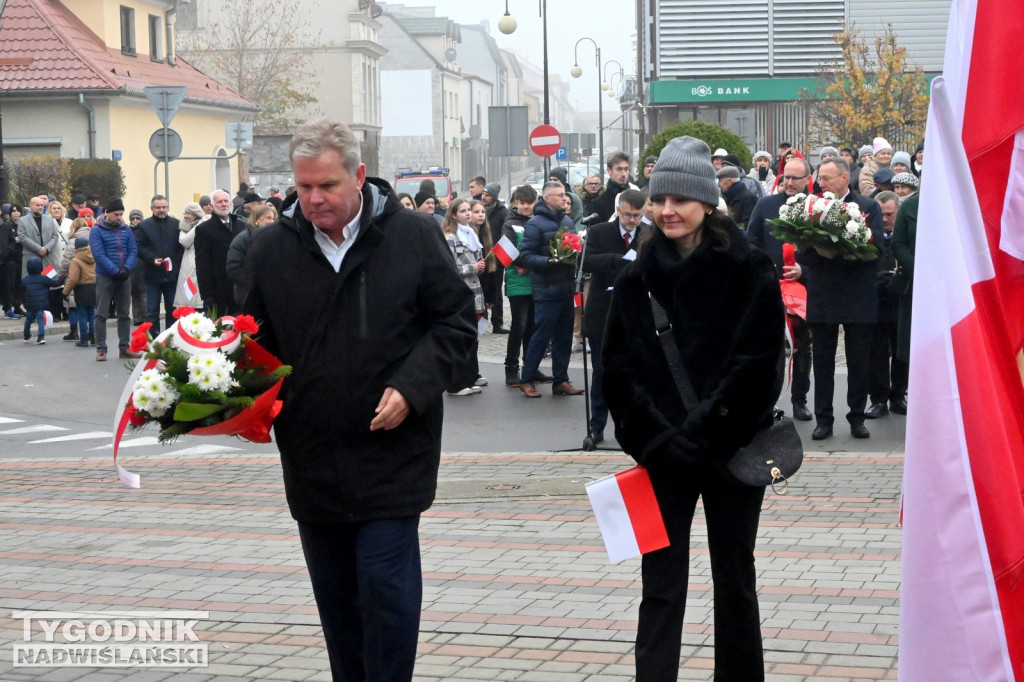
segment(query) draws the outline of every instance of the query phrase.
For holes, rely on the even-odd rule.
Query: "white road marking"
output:
[[[69,429],[53,425],[39,424],[41,425],[28,426],[0,431],[0,435],[14,435],[41,432],[66,431]]]
[[[40,440],[30,441],[29,444],[37,444],[63,442],[70,441],[109,438],[113,435],[109,432],[97,432],[86,432],[54,437]]]

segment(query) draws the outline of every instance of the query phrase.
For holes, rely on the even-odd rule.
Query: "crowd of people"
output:
[[[553,396],[584,395],[568,378],[571,352],[589,342],[592,360],[589,438],[599,444],[610,419],[622,449],[648,470],[671,541],[670,547],[644,555],[636,661],[640,679],[676,679],[686,596],[690,528],[698,498],[703,498],[715,586],[716,638],[716,678],[764,679],[753,549],[765,489],[735,485],[722,463],[775,417],[783,385],[786,327],[792,344],[790,398],[794,419],[816,421],[813,439],[832,437],[834,378],[840,325],[845,332],[848,420],[853,438],[870,437],[864,421],[907,412],[907,364],[917,198],[924,152],[895,152],[882,137],[862,149],[823,147],[816,168],[792,145],[755,153],[749,170],[736,155],[686,136],[674,139],[632,179],[630,155],[616,150],[605,159],[607,179],[592,175],[573,188],[565,168],[554,168],[539,192],[528,184],[514,188],[505,206],[499,184],[473,177],[469,197],[442,202],[428,179],[415,195],[396,193],[385,180],[367,177],[355,137],[343,123],[322,121],[301,126],[290,144],[296,187],[264,198],[243,184],[234,197],[222,189],[183,207],[179,220],[162,194],[152,197],[149,217],[112,197],[102,208],[94,198],[75,196],[69,211],[45,193],[31,199],[27,208],[4,204],[0,240],[0,303],[7,318],[24,320],[26,341],[45,343],[45,315],[72,322],[66,339],[107,359],[107,319],[116,318],[118,357],[130,358],[130,325],[149,321],[154,334],[173,323],[173,308],[184,304],[219,315],[247,312],[264,321],[264,347],[294,368],[275,427],[290,509],[297,522],[335,676],[410,679],[422,592],[417,533],[419,515],[434,499],[439,461],[443,393],[454,398],[480,394],[488,382],[478,367],[478,339],[485,330],[506,335],[505,384],[530,399],[542,398],[538,385],[550,383]],[[813,248],[794,252],[771,234],[781,207],[797,195],[828,193],[862,211],[881,257],[872,261],[845,261]],[[698,406],[688,409],[672,378],[677,369],[690,375]],[[806,287],[806,307],[785,305],[780,285],[797,281]],[[665,325],[683,365],[675,369],[662,349]],[[552,247],[566,234],[580,250],[567,256]],[[506,264],[494,250],[500,241],[519,253]],[[813,413],[806,405],[814,372]]]
[[[151,199],[149,218],[138,208],[126,212],[123,200],[114,197],[101,207],[96,196],[75,195],[68,210],[50,194],[30,198],[26,211],[16,205],[3,203],[0,227],[0,303],[5,319],[24,319],[24,339],[32,341],[32,324],[36,325],[35,344],[46,344],[45,317],[70,322],[70,331],[62,338],[81,347],[96,347],[96,361],[107,360],[107,319],[116,318],[118,355],[122,358],[139,357],[129,349],[131,327],[150,321],[154,334],[173,323],[173,308],[184,305],[228,315],[237,311],[246,290],[244,267],[245,252],[255,231],[277,220],[283,197],[275,187],[265,199],[243,183],[234,198],[223,189],[184,205],[180,219],[172,216],[167,198],[158,194]]]

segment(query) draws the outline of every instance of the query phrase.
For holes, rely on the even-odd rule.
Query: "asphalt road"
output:
[[[104,363],[96,362],[94,349],[84,349],[60,340],[65,329],[54,329],[43,347],[20,340],[21,324],[5,320],[0,326],[0,420],[0,429],[0,457],[73,456],[109,448],[109,438],[100,435],[111,431],[115,404],[129,375],[124,362],[113,357]],[[539,385],[543,398],[528,400],[519,390],[505,388],[500,352],[505,338],[486,334],[481,344],[481,371],[491,382],[478,396],[445,397],[446,416],[442,446],[446,452],[535,452],[579,450],[586,434],[585,397],[551,396],[549,385]],[[841,416],[845,411],[845,373],[836,376],[837,427],[835,437],[821,443],[809,440],[813,422],[798,423],[806,449],[845,452],[902,452],[905,418],[894,415],[868,423],[873,436],[866,440],[852,440]],[[148,442],[155,433],[144,430],[130,438],[144,438],[133,445],[146,454],[156,454],[162,447],[177,450],[189,447],[226,448],[236,447],[273,453],[274,446],[235,442],[228,438],[185,438],[167,447]],[[574,385],[583,386],[582,356],[574,353],[570,374]],[[610,426],[601,449],[617,449]],[[547,359],[541,369],[550,371]]]

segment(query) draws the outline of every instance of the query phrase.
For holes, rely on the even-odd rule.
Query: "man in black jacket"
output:
[[[237,312],[237,303],[234,299],[234,286],[227,274],[226,264],[228,251],[233,238],[245,230],[246,224],[237,214],[231,212],[231,198],[224,190],[216,190],[211,196],[214,209],[210,217],[195,227],[196,233],[194,244],[196,267],[196,274],[201,297],[207,310],[215,309],[217,316],[229,315]]]
[[[334,680],[411,680],[415,661],[422,591],[418,530],[419,515],[433,503],[439,467],[443,410],[442,395],[456,368],[465,361],[476,335],[473,294],[460,278],[442,235],[431,217],[403,209],[391,187],[383,179],[367,178],[358,140],[344,123],[323,120],[298,127],[290,145],[297,195],[285,203],[281,220],[256,232],[244,265],[252,286],[242,309],[262,321],[261,343],[293,369],[282,390],[283,408],[274,425],[289,507],[296,521],[325,636]]]
[[[482,273],[481,280],[487,302],[490,306],[490,319],[492,326],[492,332],[496,334],[508,334],[509,330],[504,327],[502,285],[504,271],[499,264],[495,271]],[[502,235],[502,227],[508,216],[508,210],[499,198],[501,187],[500,183],[490,183],[485,186],[480,195],[480,201],[484,204],[492,245],[497,244]],[[490,256],[490,262],[497,262],[496,257]]]
[[[151,201],[152,216],[139,224],[137,234],[139,261],[143,268],[146,292],[146,319],[151,322],[154,335],[160,332],[160,305],[163,300],[166,327],[170,327],[174,322],[173,314],[178,272],[184,251],[178,239],[180,233],[178,219],[168,216],[168,199],[162,195],[155,195]]]
[[[804,186],[811,172],[809,164],[803,159],[795,157],[785,165],[779,184],[781,192],[764,197],[757,202],[746,229],[747,238],[753,246],[766,253],[773,261],[780,279],[800,281],[802,277],[802,269],[799,263],[785,264],[783,256],[783,244],[771,235],[772,227],[770,221],[779,218],[779,209]],[[810,380],[812,349],[810,329],[805,319],[787,311],[794,339],[792,363],[791,396],[794,419],[810,421],[813,415],[807,408],[807,395],[810,389]]]
[[[606,222],[611,220],[616,210],[616,197],[625,189],[638,189],[629,183],[630,156],[623,151],[616,151],[608,155],[606,165],[608,179],[604,191],[592,203],[593,210],[598,214],[598,222]]]
[[[740,229],[744,229],[750,218],[757,200],[754,194],[747,189],[741,180],[743,176],[739,168],[729,165],[724,165],[716,173],[716,178],[723,197],[727,205],[729,214]]]
[[[833,404],[835,362],[839,325],[843,325],[848,373],[847,403],[849,408],[847,416],[853,438],[867,438],[871,435],[864,423],[869,382],[871,338],[878,316],[877,273],[878,261],[848,261],[831,257],[814,249],[800,251],[796,256],[807,277],[807,318],[813,340],[814,410],[817,424],[811,439],[821,440],[832,436],[834,423]],[[826,192],[831,192],[841,201],[857,203],[877,245],[883,240],[881,210],[875,201],[849,192],[849,166],[842,159],[830,159],[819,167],[817,180]]]
[[[604,440],[603,432],[608,419],[608,408],[603,395],[603,366],[601,358],[603,336],[611,299],[611,287],[619,273],[636,257],[638,243],[643,234],[641,223],[645,198],[641,191],[629,189],[621,193],[615,220],[591,227],[587,232],[586,245],[582,267],[592,275],[584,311],[584,331],[590,345],[592,365],[590,434],[595,445]]]
[[[522,245],[516,263],[530,272],[535,312],[535,330],[525,354],[520,389],[529,398],[541,397],[535,386],[539,367],[549,340],[551,344],[553,386],[553,395],[580,395],[584,390],[575,388],[569,383],[568,368],[571,352],[574,319],[575,265],[559,261],[551,255],[550,245],[561,229],[574,233],[574,225],[565,212],[566,195],[563,183],[549,180],[543,187],[542,199],[536,203],[533,215],[526,224]]]

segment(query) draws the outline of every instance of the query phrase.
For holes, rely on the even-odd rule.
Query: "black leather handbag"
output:
[[[789,488],[789,478],[795,474],[802,464],[803,452],[801,439],[792,420],[772,408],[771,425],[758,431],[748,445],[737,450],[726,462],[726,468],[738,482],[754,487],[771,486],[776,495],[785,495]],[[655,325],[672,375],[685,408],[689,413],[697,408],[699,401],[674,340],[672,327],[664,310],[651,295],[651,302]]]

